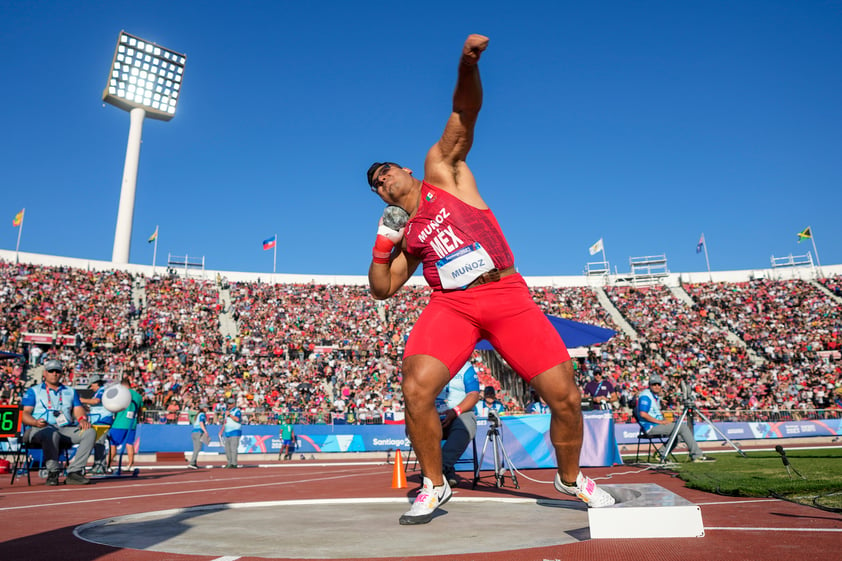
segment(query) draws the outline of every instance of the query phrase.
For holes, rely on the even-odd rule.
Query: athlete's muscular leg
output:
[[[443,484],[441,447],[442,431],[441,423],[435,407],[435,398],[451,378],[446,366],[437,359],[428,355],[413,355],[406,358],[403,363],[403,376],[402,387],[405,403],[405,417],[408,434],[423,474],[432,481],[435,487]]]
[[[551,410],[550,437],[556,453],[559,470],[563,482],[574,483],[579,472],[579,461],[583,438],[583,419],[581,411],[581,397],[580,392],[574,381],[574,373],[571,360],[568,360],[534,377],[530,383],[544,399]]]

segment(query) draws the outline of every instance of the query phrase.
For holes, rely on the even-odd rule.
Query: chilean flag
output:
[[[262,242],[263,246],[263,250],[268,250],[273,248],[276,246],[276,242],[277,234],[272,237],[267,239]]]

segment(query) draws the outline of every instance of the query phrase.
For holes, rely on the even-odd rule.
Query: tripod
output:
[[[678,435],[679,429],[689,414],[691,431],[692,429],[693,414],[697,415],[712,428],[714,432],[724,439],[729,445],[743,457],[747,457],[745,453],[721,431],[711,422],[711,420],[696,408],[694,400],[687,396],[684,400],[684,409],[680,417],[675,423],[662,455],[661,462],[662,465],[667,463],[670,451],[672,450]]]
[[[489,427],[476,470],[474,477],[475,482],[479,480],[479,472],[482,467],[485,454],[489,442],[491,442],[494,456],[494,471],[496,486],[501,489],[504,486],[505,472],[509,470],[514,487],[519,489],[519,484],[510,459],[503,445],[502,436],[500,429],[500,419],[498,415],[490,410],[488,419]]]

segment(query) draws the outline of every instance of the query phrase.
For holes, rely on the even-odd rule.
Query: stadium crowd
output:
[[[97,271],[0,262],[0,350],[22,353],[26,360],[0,362],[0,402],[17,402],[38,366],[51,357],[73,366],[67,380],[82,387],[94,372],[114,381],[128,375],[134,388],[143,395],[147,422],[176,422],[207,404],[216,422],[228,399],[233,399],[250,423],[305,422],[376,423],[402,415],[399,365],[405,339],[429,296],[427,287],[408,287],[383,303],[370,298],[367,286],[238,282],[183,277],[169,273],[149,278],[120,271]],[[672,288],[657,284],[644,287],[610,286],[600,288],[632,330],[625,332],[590,287],[534,287],[531,293],[546,313],[613,329],[618,335],[574,360],[581,388],[599,371],[614,387],[617,396],[611,403],[618,421],[628,421],[634,397],[653,373],[675,381],[664,395],[666,408],[676,409],[683,399],[679,380],[685,381],[698,406],[721,417],[738,419],[747,412],[842,410],[840,278],[819,279],[823,288],[806,281],[761,279],[742,283],[701,283]],[[482,385],[494,387],[508,414],[524,412],[529,405],[499,360],[484,352],[474,352],[473,361]]]

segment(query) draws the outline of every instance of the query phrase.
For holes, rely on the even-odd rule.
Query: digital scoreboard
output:
[[[0,404],[0,438],[17,438],[20,434],[21,422],[20,409],[18,405]]]

